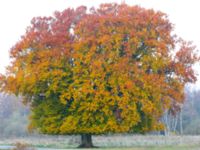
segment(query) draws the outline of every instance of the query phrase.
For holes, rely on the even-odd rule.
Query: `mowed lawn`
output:
[[[199,146],[195,145],[197,146],[153,146],[141,147],[125,148],[109,148],[101,149],[101,148],[97,150],[200,150],[200,144]]]
[[[116,148],[99,148],[89,149],[85,149],[69,148],[64,149],[56,148],[37,148],[36,146],[34,150],[200,150],[200,144],[199,146],[197,145],[195,146],[147,146],[127,148],[120,147]],[[9,150],[7,149],[1,149],[0,147],[0,150]],[[10,150],[12,150],[11,148]]]
[[[101,149],[103,148],[95,149],[96,150],[200,150],[200,146],[165,146],[167,147],[161,146],[163,147],[158,146],[156,147],[143,147],[127,148],[107,148]],[[83,149],[86,150],[94,150],[92,149]],[[79,149],[74,149],[77,150],[81,150]]]
[[[80,137],[78,136],[43,136],[16,138],[4,138],[6,139],[0,138],[0,149],[1,150],[6,150],[2,148],[1,147],[1,146],[6,145],[14,145],[17,143],[23,143],[34,146],[36,150],[200,150],[200,136],[174,136],[176,135],[170,136],[159,136],[153,135],[155,136],[147,135],[108,135],[106,136],[94,136],[93,138],[93,142],[95,146],[99,147],[100,148],[90,149],[79,149],[75,148],[80,144]]]
[[[124,148],[123,147],[117,148],[105,148],[89,149],[83,149],[86,150],[200,150],[200,145],[195,145],[197,146],[150,146],[140,147]],[[80,149],[70,149],[71,150],[82,150]],[[70,150],[68,149],[66,149],[66,150]],[[62,150],[64,150],[63,148]]]
[[[151,147],[141,147],[125,148],[122,147],[118,148],[103,148],[87,149],[75,149],[77,148],[64,149],[48,148],[36,148],[33,150],[200,150],[200,146],[158,146],[154,147],[150,146]],[[7,149],[0,149],[1,150],[9,150]]]

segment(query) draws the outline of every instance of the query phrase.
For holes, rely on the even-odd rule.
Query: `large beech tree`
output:
[[[6,74],[1,76],[1,84],[3,91],[13,93],[23,96],[25,102],[31,106],[32,113],[30,117],[30,124],[29,129],[36,129],[43,133],[50,134],[80,134],[82,141],[81,147],[93,147],[91,135],[107,133],[139,132],[143,133],[148,131],[159,130],[163,128],[160,118],[166,110],[177,112],[184,99],[184,85],[189,82],[195,82],[196,78],[192,66],[198,59],[194,51],[194,47],[189,43],[181,40],[172,34],[173,27],[164,13],[142,8],[137,6],[129,6],[125,4],[104,4],[97,8],[92,8],[89,10],[82,6],[76,9],[67,9],[62,12],[55,12],[53,17],[38,17],[33,19],[25,34],[18,43],[13,46],[10,52],[11,62]]]

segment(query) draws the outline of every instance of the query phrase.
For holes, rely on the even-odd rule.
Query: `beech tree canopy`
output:
[[[163,129],[163,125],[160,121],[161,117],[166,110],[170,110],[175,113],[179,110],[179,106],[184,102],[184,87],[186,83],[192,83],[196,81],[196,77],[192,66],[199,59],[195,53],[195,49],[190,43],[183,40],[172,34],[173,26],[169,21],[167,15],[161,12],[150,9],[145,9],[138,6],[131,6],[124,4],[103,4],[96,8],[88,9],[82,6],[75,9],[69,8],[61,12],[55,12],[53,16],[47,17],[37,17],[32,19],[31,24],[22,38],[11,48],[10,53],[11,62],[7,69],[7,73],[1,76],[1,85],[2,91],[18,95],[23,96],[25,102],[31,106],[31,112],[29,129],[36,129],[43,133],[52,134],[87,134],[87,135],[109,133],[136,132],[143,133],[149,131]]]

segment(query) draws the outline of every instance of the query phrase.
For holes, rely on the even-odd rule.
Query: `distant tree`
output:
[[[26,136],[28,133],[27,129],[28,121],[29,109],[28,107],[23,105],[21,100],[20,99],[13,95],[9,95],[1,94],[0,92],[0,121],[1,119],[0,128],[0,138],[6,137],[21,136]]]
[[[165,14],[150,9],[146,9],[136,6],[129,6],[125,4],[120,5],[116,4],[104,4],[97,8],[91,8],[88,12],[85,6],[80,7],[75,10],[70,8],[62,12],[56,12],[53,17],[42,17],[34,18],[30,27],[27,28],[27,32],[22,38],[11,50],[10,54],[12,61],[7,71],[7,75],[2,76],[1,84],[4,91],[20,95],[24,97],[24,102],[30,103],[32,112],[30,120],[30,129],[35,128],[44,133],[51,134],[80,134],[82,141],[81,147],[93,147],[91,135],[95,134],[133,132],[140,132],[142,133],[153,130],[159,130],[164,127],[159,121],[165,110],[171,109],[174,113],[179,110],[179,104],[183,103],[184,95],[184,85],[189,82],[195,82],[196,78],[193,71],[192,66],[198,59],[191,44],[177,38],[172,33],[173,28]]]
[[[186,98],[185,102],[183,106],[183,133],[192,135],[191,134],[195,135],[196,134],[200,134],[200,128],[199,124],[200,120],[200,105],[199,107],[200,99],[200,90],[198,89],[193,89],[192,91],[191,87],[187,87],[186,90]]]

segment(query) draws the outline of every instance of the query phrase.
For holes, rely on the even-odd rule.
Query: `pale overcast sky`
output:
[[[81,5],[85,5],[89,7],[93,6],[97,6],[101,3],[115,2],[119,3],[123,0],[1,0],[0,3],[0,73],[5,73],[5,68],[9,63],[9,50],[20,38],[25,32],[26,27],[30,24],[31,19],[36,16],[48,16],[53,14],[55,10],[61,11],[69,7],[76,7]],[[146,8],[151,8],[162,11],[168,14],[170,20],[175,26],[175,33],[183,38],[183,39],[193,41],[199,50],[200,48],[200,18],[199,20],[200,14],[200,0],[126,0],[126,3],[132,5],[139,5]],[[196,66],[196,70],[200,72],[200,68]],[[200,79],[197,83],[200,88]]]

